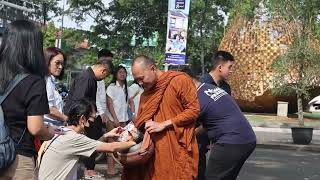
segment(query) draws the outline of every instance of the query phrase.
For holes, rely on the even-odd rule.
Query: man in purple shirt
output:
[[[241,169],[244,163],[254,150],[256,146],[256,136],[251,126],[232,97],[224,90],[212,84],[200,83],[195,77],[192,72],[185,70],[192,77],[197,88],[197,92],[200,105],[200,113],[199,117],[201,125],[206,131],[211,142],[214,143],[214,147],[211,151],[205,178],[209,180],[235,180]]]

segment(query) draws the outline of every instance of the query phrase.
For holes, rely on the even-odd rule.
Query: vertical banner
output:
[[[168,20],[167,27],[166,50],[166,54],[165,63],[170,64],[185,64],[186,58],[187,31],[188,27],[188,19],[190,4],[190,0],[169,0],[168,7]]]

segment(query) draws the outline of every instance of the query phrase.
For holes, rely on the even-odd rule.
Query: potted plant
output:
[[[297,99],[299,127],[292,127],[292,132],[293,142],[299,144],[308,144],[312,141],[313,128],[304,126],[303,111],[303,99],[308,97],[310,89],[319,84],[320,57],[318,52],[316,52],[314,44],[319,44],[319,41],[315,40],[315,27],[318,22],[317,17],[319,13],[320,2],[313,0],[306,1],[294,0],[275,1],[276,7],[282,11],[280,11],[287,22],[292,22],[295,26],[295,34],[293,34],[293,40],[291,45],[287,48],[286,52],[278,57],[272,64],[272,69],[274,73],[273,80],[273,93],[277,95],[283,95],[296,94]]]

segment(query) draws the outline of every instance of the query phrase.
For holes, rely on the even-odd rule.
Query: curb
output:
[[[320,145],[315,145],[313,144],[309,145],[304,145],[290,144],[278,143],[280,144],[270,143],[257,143],[256,147],[258,148],[271,149],[276,149],[289,150],[302,151],[313,152],[320,153]]]
[[[283,133],[290,133],[291,135],[291,128],[281,128],[265,127],[252,127],[254,131],[261,132],[268,132]],[[320,135],[320,130],[318,130],[314,129],[313,131],[313,135]]]

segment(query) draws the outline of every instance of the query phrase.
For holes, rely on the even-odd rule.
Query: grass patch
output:
[[[313,113],[309,112],[305,112],[303,113],[304,117],[312,119],[316,119],[320,120],[320,113]]]

